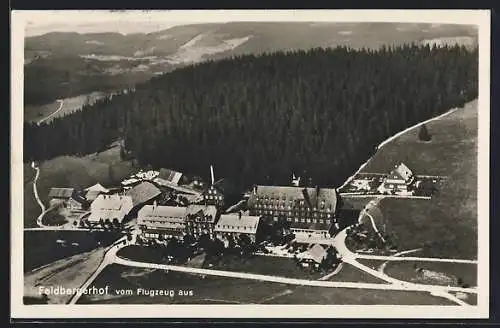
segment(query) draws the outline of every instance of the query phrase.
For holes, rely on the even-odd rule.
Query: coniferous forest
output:
[[[143,164],[150,164],[154,167],[167,167],[203,176],[208,176],[210,163],[215,166],[217,176],[227,178],[243,188],[256,183],[289,184],[292,174],[307,176],[318,186],[338,186],[372,154],[379,143],[402,129],[458,106],[478,96],[478,51],[459,47],[432,48],[428,46],[407,45],[395,47],[384,47],[378,50],[353,50],[345,47],[260,55],[250,55],[199,64],[174,71],[137,86],[135,92],[104,99],[80,111],[38,126],[24,123],[24,161],[43,160],[64,154],[82,155],[102,150],[114,140],[123,138],[125,147]]]

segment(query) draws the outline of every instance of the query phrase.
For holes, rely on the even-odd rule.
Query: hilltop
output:
[[[437,43],[442,38],[461,38],[457,41],[477,44],[477,31],[471,26],[460,25],[360,23],[260,22],[232,22],[227,23],[183,25],[152,33],[139,33],[124,35],[117,33],[94,33],[82,34],[71,32],[54,32],[25,39],[25,103],[30,104],[45,104],[60,98],[65,98],[95,91],[115,91],[129,88],[134,85],[148,80],[152,77],[169,72],[177,68],[208,60],[227,58],[244,54],[258,54],[283,50],[306,50],[317,47],[328,48],[339,46],[348,46],[355,49],[367,48],[376,49],[384,45],[399,45],[410,42],[423,43]]]

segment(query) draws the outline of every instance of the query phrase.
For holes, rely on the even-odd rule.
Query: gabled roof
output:
[[[180,186],[173,183],[167,180],[158,177],[153,180],[153,181],[159,185],[176,191],[182,193],[198,196],[202,194],[200,192],[186,186]]]
[[[182,173],[173,170],[162,168],[159,172],[158,178],[169,181],[175,185],[177,185],[182,177]]]
[[[273,199],[286,200],[290,201],[291,200],[295,202],[294,207],[297,206],[299,201],[302,200],[307,204],[307,199],[304,197],[307,195],[313,207],[315,206],[318,201],[325,201],[325,208],[331,208],[335,210],[337,205],[337,191],[333,188],[318,188],[320,189],[312,188],[295,187],[285,186],[266,186],[258,185],[255,190],[251,195],[248,202],[248,206],[252,207],[259,202],[264,201],[268,198]]]
[[[216,225],[214,230],[220,232],[226,232],[249,233],[254,234],[257,230],[260,220],[260,216],[254,216],[244,215],[240,216],[236,214],[222,214]]]
[[[75,188],[51,188],[49,192],[49,198],[69,198],[73,195],[74,189]]]
[[[85,191],[100,192],[105,193],[109,192],[109,190],[101,185],[102,184],[98,183],[94,185],[85,189]]]
[[[138,213],[137,222],[138,224],[159,229],[183,229],[185,222],[185,213],[186,209],[185,207],[167,206],[145,205]]]
[[[107,210],[119,210],[127,208],[132,208],[133,204],[131,196],[121,195],[99,195],[96,199],[92,204],[92,208]]]
[[[115,195],[103,195],[101,194],[92,202],[91,207],[92,212],[89,217],[89,221],[97,221],[101,219],[105,220],[108,219],[112,220],[116,218],[120,221],[128,214],[133,207],[132,200],[130,196]]]
[[[179,222],[183,222],[186,214],[186,207],[169,206],[145,205],[138,213],[138,218],[146,218],[167,219],[176,221],[177,218]]]
[[[161,194],[161,191],[153,183],[145,181],[135,186],[131,189],[127,191],[126,195],[131,196],[134,207],[138,205],[142,204],[155,198]]]

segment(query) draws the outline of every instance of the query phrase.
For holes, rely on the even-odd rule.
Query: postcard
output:
[[[16,319],[123,318],[485,318],[489,317],[489,191],[490,12],[486,10],[337,10],[71,11],[12,11],[11,278],[11,317]]]

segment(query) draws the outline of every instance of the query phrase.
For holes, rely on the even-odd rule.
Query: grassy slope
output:
[[[42,163],[40,166],[40,176],[37,183],[38,191],[39,196],[46,206],[48,205],[48,193],[51,187],[63,187],[86,188],[98,182],[105,186],[119,182],[119,179],[123,179],[135,170],[130,163],[121,161],[119,155],[119,148],[115,147],[98,154],[94,154],[82,157],[61,156]],[[31,227],[36,226],[36,218],[40,213],[40,209],[33,195],[33,190],[32,183],[34,176],[34,171],[29,164],[24,164],[24,223],[25,227]],[[109,165],[112,165],[113,174],[116,181],[111,181],[109,174]]]
[[[102,261],[105,252],[105,248],[98,248],[86,253],[78,254],[55,262],[48,266],[36,271],[27,274],[24,281],[25,287],[25,293],[31,292],[37,295],[38,293],[36,286],[56,287],[60,286],[66,288],[78,288],[93,274]],[[58,304],[65,304],[71,297],[71,295],[51,295],[49,303]]]
[[[71,113],[80,109],[84,104],[88,103],[92,104],[97,100],[102,98],[106,96],[107,94],[103,92],[91,92],[93,93],[84,94],[79,96],[68,98],[63,99],[64,103],[60,111],[55,115],[52,118],[65,116]],[[56,111],[60,107],[60,102],[56,101],[48,104],[37,106],[39,105],[26,105],[24,109],[24,121],[38,121],[43,118],[47,117]]]
[[[418,142],[418,129],[411,130],[383,147],[364,168],[363,172],[388,172],[397,163],[404,162],[417,174],[444,175],[449,177],[439,188],[439,193],[432,200],[384,199],[380,205],[385,218],[389,221],[393,231],[397,234],[399,249],[408,249],[424,247],[423,255],[473,259],[477,257],[477,101],[473,101],[457,111],[443,118],[426,124],[433,140],[429,143]]]
[[[44,265],[78,254],[90,251],[96,248],[100,242],[102,246],[109,245],[119,237],[110,233],[102,232],[94,232],[90,233],[85,231],[24,231],[24,258],[24,272],[28,272]],[[55,242],[59,239],[67,241],[67,246],[62,246]],[[72,243],[77,243],[79,246],[73,246]]]
[[[426,293],[351,289],[292,286],[283,284],[215,277],[202,277],[175,273],[166,273],[159,270],[155,271],[124,267],[117,265],[111,265],[106,268],[93,284],[97,287],[110,286],[111,293],[114,293],[114,289],[129,288],[135,292],[136,288],[156,289],[193,290],[195,296],[189,297],[179,297],[159,296],[153,297],[136,295],[125,297],[119,297],[115,295],[101,296],[82,296],[78,303],[87,304],[91,303],[128,304],[156,304],[187,303],[208,304],[212,303],[275,304],[410,304],[418,304],[450,305],[449,301],[439,298],[433,297]]]

